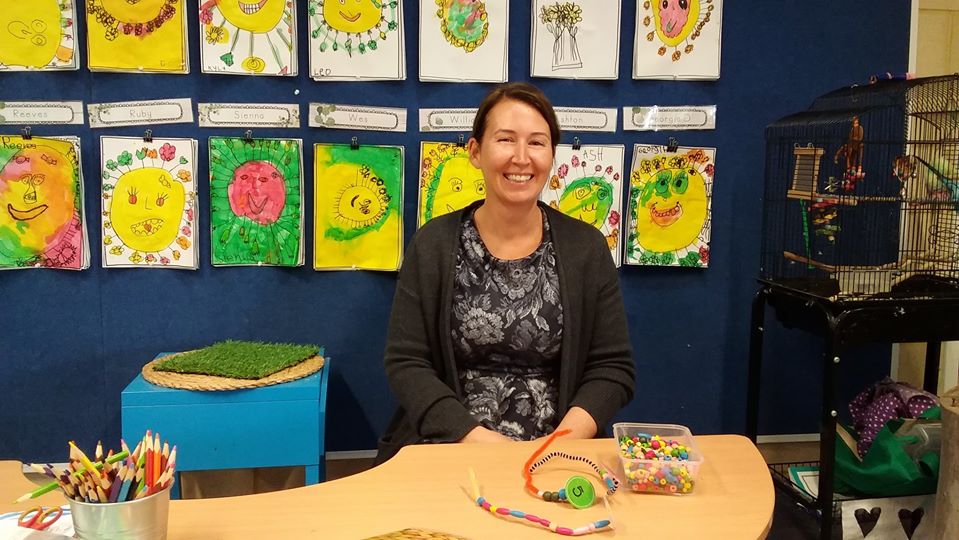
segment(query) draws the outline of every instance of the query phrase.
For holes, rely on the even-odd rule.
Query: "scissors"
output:
[[[26,511],[21,514],[18,520],[18,526],[41,531],[47,528],[58,520],[61,516],[63,512],[62,508],[58,506],[50,507],[45,509],[41,506],[37,506]]]

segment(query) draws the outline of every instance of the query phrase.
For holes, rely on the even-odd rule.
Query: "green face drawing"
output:
[[[561,211],[566,214],[577,218],[596,227],[600,226],[607,218],[613,202],[613,187],[601,176],[592,176],[578,179],[567,186],[560,198],[559,205]]]

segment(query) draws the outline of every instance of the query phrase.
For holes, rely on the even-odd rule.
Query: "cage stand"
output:
[[[776,318],[784,327],[802,329],[822,337],[824,342],[822,358],[822,392],[820,418],[819,496],[815,499],[799,493],[785,473],[788,464],[769,464],[775,484],[803,506],[818,513],[820,521],[820,539],[829,540],[838,513],[834,501],[835,445],[840,367],[843,354],[852,346],[873,343],[927,342],[923,384],[925,390],[936,393],[938,382],[941,341],[959,340],[959,298],[935,298],[843,300],[827,299],[765,279],[759,279],[761,285],[752,302],[747,386],[746,435],[755,443],[758,431],[758,419],[766,309],[767,303],[773,308]]]

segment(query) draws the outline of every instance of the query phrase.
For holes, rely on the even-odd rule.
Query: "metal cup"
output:
[[[170,493],[168,488],[162,491],[138,500],[115,503],[89,503],[73,500],[69,500],[76,537],[83,540],[166,540]]]

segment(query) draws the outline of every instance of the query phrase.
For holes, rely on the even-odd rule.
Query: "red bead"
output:
[[[557,534],[572,536],[573,534],[573,530],[569,528],[565,527],[557,527],[555,531]]]
[[[509,509],[501,507],[500,507],[496,509],[496,513],[503,515],[508,515],[510,511]]]

